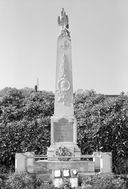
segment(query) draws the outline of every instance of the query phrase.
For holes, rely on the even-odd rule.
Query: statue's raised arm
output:
[[[61,14],[62,15],[58,17],[58,25],[61,26],[62,26],[62,30],[66,29],[67,31],[69,27],[69,25],[68,14],[67,16],[64,10],[64,8],[62,8]]]

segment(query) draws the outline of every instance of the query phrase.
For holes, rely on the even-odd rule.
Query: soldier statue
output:
[[[64,10],[64,8],[62,8],[61,15],[62,16],[58,16],[58,25],[61,26],[62,26],[62,32],[66,32],[69,37],[70,35],[70,33],[68,29],[69,29],[69,25],[68,14],[67,16]]]

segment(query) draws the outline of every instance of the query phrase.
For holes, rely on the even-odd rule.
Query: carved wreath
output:
[[[63,104],[66,104],[68,101],[68,93],[66,92],[68,92],[70,88],[70,84],[68,80],[64,77],[62,77],[58,82],[58,88],[57,92],[58,94],[58,100],[59,102],[63,102]]]
[[[67,161],[71,159],[70,157],[64,157],[67,156],[72,156],[72,154],[69,150],[68,148],[60,146],[56,151],[56,155],[58,156],[58,160],[63,161]]]

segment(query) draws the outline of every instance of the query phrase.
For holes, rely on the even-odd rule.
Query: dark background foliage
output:
[[[47,148],[50,144],[50,118],[54,112],[54,95],[52,92],[40,91],[36,92],[29,88],[25,88],[20,90],[13,88],[6,88],[0,91],[0,164],[8,167],[9,168],[14,166],[15,153],[18,152],[20,153],[28,151],[33,151],[37,154],[46,154]],[[117,97],[109,97],[102,94],[97,94],[92,90],[81,93],[74,93],[74,112],[77,120],[78,130],[78,145],[80,146],[82,154],[90,154],[95,151],[112,152],[113,156],[113,168],[114,172],[119,173],[126,173],[128,166],[128,97],[122,93]]]

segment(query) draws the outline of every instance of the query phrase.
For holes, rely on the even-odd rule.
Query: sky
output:
[[[55,91],[55,76],[57,45],[57,38],[60,33],[60,28],[57,23],[57,18],[60,14],[62,8],[64,8],[69,18],[69,22],[72,44],[72,55],[73,81],[74,91],[79,89],[88,90],[94,89],[97,93],[110,94],[119,94],[123,91],[128,93],[128,0],[0,0],[0,89],[7,87],[15,87],[19,89],[26,87],[34,88],[38,77],[39,83],[39,90]]]

